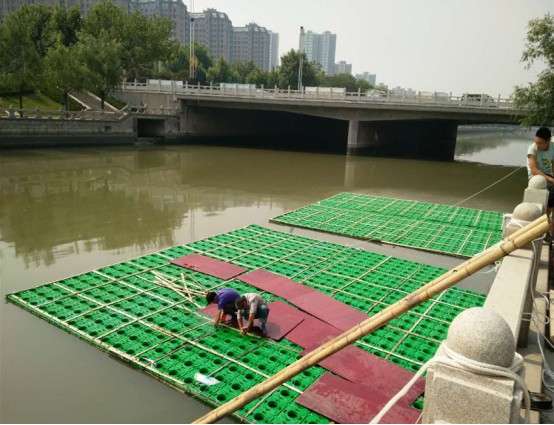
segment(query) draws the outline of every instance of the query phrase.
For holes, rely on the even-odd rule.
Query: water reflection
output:
[[[513,167],[497,166],[465,162],[449,163],[247,149],[193,146],[146,149],[122,148],[0,151],[0,293],[7,294],[179,244],[187,243],[251,224],[268,225],[268,219],[344,191],[450,204],[456,203],[513,171]],[[166,423],[189,422],[206,413],[207,407],[115,362],[61,331],[8,304],[0,304],[1,350],[0,422],[11,423]],[[524,169],[462,206],[509,211],[519,202],[527,180]],[[495,158],[504,158],[506,151],[501,144],[496,146]],[[484,138],[483,149],[465,153],[469,159],[488,149]],[[74,391],[76,377],[86,384],[81,391]],[[403,250],[391,250],[388,255],[397,255]]]
[[[232,227],[233,216],[229,211],[242,209],[240,214],[254,216],[260,208],[282,211],[291,210],[343,191],[356,191],[376,195],[452,204],[476,192],[509,172],[505,167],[483,166],[478,164],[435,162],[402,159],[378,158],[195,146],[141,150],[130,149],[80,150],[14,152],[0,156],[0,239],[14,246],[15,256],[23,259],[26,267],[53,264],[57,257],[84,252],[114,250],[133,247],[141,251],[176,245],[176,233],[186,227],[190,229],[190,239],[194,241],[195,219],[199,214],[225,222],[227,228]],[[476,207],[508,211],[519,202],[517,186],[526,184],[524,177],[517,174],[482,198]],[[503,144],[504,139],[469,137],[460,142],[460,156],[473,155],[487,149],[497,149],[503,162],[510,159]]]
[[[291,188],[298,196],[304,187],[306,197],[315,190],[342,179],[344,175],[344,162],[331,161],[324,155],[306,164],[305,157],[294,160],[280,152],[268,156],[247,150],[187,148],[175,151],[162,149],[141,151],[122,149],[99,151],[34,152],[32,156],[25,153],[3,156],[0,161],[0,183],[2,202],[0,208],[0,234],[3,241],[14,244],[16,256],[22,256],[26,266],[54,263],[57,253],[55,247],[64,245],[63,250],[77,253],[81,251],[110,250],[132,246],[142,249],[175,246],[174,231],[183,226],[183,220],[195,212],[215,216],[228,208],[253,207],[261,203],[276,202],[284,209],[290,207],[288,193]],[[293,176],[288,172],[291,168],[295,170]],[[304,183],[300,186],[296,185],[299,179]],[[320,167],[326,170],[322,176]]]
[[[518,127],[510,127],[500,128],[490,127],[485,129],[481,128],[464,127],[460,127],[457,139],[455,160],[478,162],[494,165],[499,165],[522,166],[526,165],[526,154],[528,146],[533,142],[534,136],[536,129],[522,129]]]

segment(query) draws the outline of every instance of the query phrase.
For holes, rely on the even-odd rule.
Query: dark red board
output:
[[[316,292],[314,289],[293,281],[278,274],[273,273],[263,269],[257,269],[257,270],[244,274],[237,278],[237,279],[260,289],[271,293],[285,299],[289,300],[295,297],[305,294]]]
[[[339,423],[369,423],[380,411],[383,406],[389,401],[390,397],[384,395],[377,390],[369,386],[363,386],[345,380],[339,377],[329,374],[323,374],[312,386],[296,399],[296,402]],[[408,424],[417,422],[421,414],[419,410],[407,405],[400,400],[383,418],[380,423],[403,423]]]
[[[222,279],[227,280],[244,273],[248,269],[227,263],[223,261],[217,260],[198,254],[190,254],[170,261],[172,262],[170,263]]]
[[[301,323],[304,319],[301,315],[296,314],[296,310],[285,304],[279,301],[275,301],[268,305],[270,312],[266,325],[267,329],[267,335],[272,339],[278,341],[288,334]]]
[[[369,316],[353,308],[318,291],[313,292],[300,295],[289,300],[289,301],[308,313],[333,326],[343,331],[349,330],[349,329],[369,318]]]
[[[305,313],[301,313],[305,315],[305,317],[303,321],[287,335],[287,339],[304,348],[315,348],[329,340],[341,334],[342,332],[336,328],[313,317]]]
[[[415,374],[366,351],[354,346],[350,345],[320,362],[319,365],[332,372],[354,383],[369,387],[391,399]],[[423,393],[425,385],[424,378],[419,378],[404,398],[406,400],[405,404],[410,404],[414,401]],[[319,344],[315,344],[303,351],[302,356],[319,346]]]
[[[217,304],[211,304],[206,307],[200,310],[203,313],[210,317],[214,317],[216,316],[218,311]]]
[[[370,317],[361,312],[314,289],[277,274],[268,271],[263,269],[258,269],[252,272],[244,274],[237,278],[239,280],[285,299],[303,310],[338,329],[343,330],[347,330]]]

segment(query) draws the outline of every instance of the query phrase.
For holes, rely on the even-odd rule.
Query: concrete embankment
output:
[[[179,141],[178,119],[173,117],[138,117],[133,114],[126,114],[117,116],[93,115],[98,113],[88,113],[80,114],[71,112],[68,118],[59,116],[51,117],[0,117],[0,148],[28,148],[66,146],[95,146],[118,145],[132,145],[138,142],[159,143],[167,143]]]

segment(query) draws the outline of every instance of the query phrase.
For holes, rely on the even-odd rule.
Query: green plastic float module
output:
[[[198,308],[174,291],[156,284],[158,273],[178,285],[183,274],[186,280],[210,289],[226,286],[234,288],[239,292],[260,292],[251,286],[236,280],[225,281],[167,263],[171,259],[194,252],[224,259],[234,264],[247,263],[250,269],[262,266],[319,290],[361,311],[374,314],[426,283],[441,275],[446,270],[356,249],[282,233],[257,226],[250,227],[196,242],[194,247],[179,246],[11,295],[9,299],[95,345],[118,354],[157,377],[214,405],[219,405],[297,360],[302,348],[286,340],[275,342],[245,337],[234,330],[222,328],[214,330],[211,319],[198,313]],[[357,346],[414,372],[434,354],[439,344],[445,337],[451,320],[467,307],[482,305],[486,296],[470,291],[453,288],[418,307],[361,340]],[[299,391],[306,390],[324,371],[318,365],[287,382],[298,391],[283,387],[267,396],[260,405],[250,404],[239,411],[238,416],[252,422],[307,423],[326,423],[326,419],[294,403]],[[211,376],[227,384],[210,386],[200,384],[193,378],[196,372]],[[194,302],[205,306],[204,297],[196,297]],[[386,207],[378,198],[371,202]],[[263,294],[269,300],[278,298],[268,294]]]
[[[276,217],[272,221],[291,224],[303,227],[356,237],[373,239],[388,243],[395,243],[406,246],[464,256],[471,256],[483,250],[489,239],[495,242],[501,239],[502,213],[472,209],[388,198],[379,198],[368,195],[356,195],[349,197],[337,196],[289,213]],[[473,234],[486,234],[486,237],[474,239]],[[434,237],[441,237],[434,242]],[[288,219],[290,214],[294,220]],[[468,235],[472,236],[468,242]]]

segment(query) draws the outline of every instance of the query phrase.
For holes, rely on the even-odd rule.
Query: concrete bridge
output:
[[[307,87],[301,91],[257,88],[251,85],[191,86],[174,81],[159,80],[155,84],[123,84],[118,95],[129,104],[161,107],[179,114],[181,134],[190,139],[237,139],[255,144],[262,141],[285,147],[325,147],[335,150],[354,154],[363,152],[400,153],[404,156],[453,160],[458,125],[477,124],[518,124],[518,117],[511,101],[484,95],[472,96],[455,96],[437,93],[419,93],[413,96],[377,93],[375,91],[347,93],[344,89]]]
[[[115,144],[133,144],[139,139],[157,142],[210,142],[307,150],[339,152],[352,154],[366,153],[417,158],[452,160],[454,156],[458,124],[518,124],[518,116],[510,101],[483,95],[455,96],[438,93],[419,93],[413,96],[367,92],[347,93],[344,89],[307,87],[301,91],[257,88],[251,85],[189,86],[181,82],[160,80],[157,84],[124,84],[114,94],[129,105],[119,111],[47,111],[0,108],[0,147],[18,147],[52,145]]]

